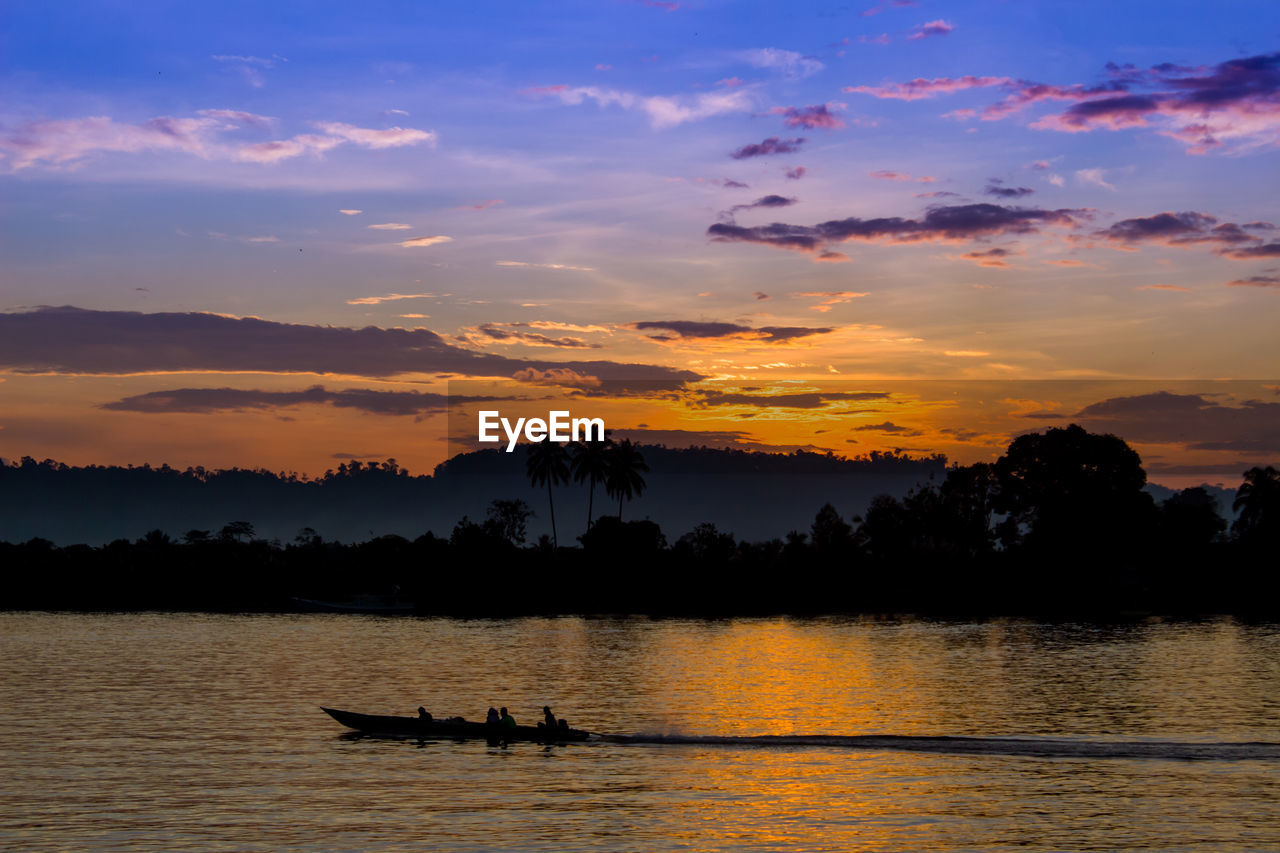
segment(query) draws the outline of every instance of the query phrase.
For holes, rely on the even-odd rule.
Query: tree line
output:
[[[525,613],[619,613],[738,615],[758,613],[905,612],[947,615],[1103,616],[1223,612],[1272,617],[1279,616],[1280,472],[1270,465],[1245,471],[1230,525],[1204,488],[1185,489],[1158,503],[1150,496],[1139,457],[1122,439],[1073,426],[1017,437],[996,462],[949,467],[943,476],[900,497],[879,496],[859,515],[846,515],[830,503],[818,509],[809,528],[762,542],[739,538],[700,523],[671,541],[652,520],[622,520],[625,503],[644,495],[644,453],[628,442],[532,446],[524,464],[531,483],[547,487],[547,512],[554,514],[554,485],[573,480],[589,491],[587,529],[572,546],[549,536],[528,542],[527,523],[536,511],[521,499],[495,498],[482,520],[460,519],[449,536],[377,537],[355,545],[329,541],[307,527],[289,544],[258,539],[250,522],[233,520],[218,530],[190,530],[175,539],[158,529],[135,541],[59,548],[41,540],[1,545],[5,607],[86,607],[286,610],[294,597],[339,600],[367,592],[414,602],[422,613],[489,616]],[[596,488],[618,503],[618,512],[593,517]]]

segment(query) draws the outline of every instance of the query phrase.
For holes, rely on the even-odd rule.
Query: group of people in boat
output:
[[[499,709],[489,707],[486,717],[486,725],[502,729],[512,729],[517,727],[517,722],[509,713],[508,708],[504,706]],[[566,730],[570,728],[566,720],[556,718],[548,705],[543,705],[544,720],[536,724],[539,729],[557,729]],[[419,705],[418,712],[418,720],[429,724],[435,721],[432,715],[423,707]],[[467,722],[463,717],[450,717],[440,721],[446,723],[456,723]]]

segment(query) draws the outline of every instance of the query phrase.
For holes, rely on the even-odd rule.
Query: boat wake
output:
[[[617,743],[749,747],[824,747],[872,751],[887,750],[946,754],[1103,759],[1145,759],[1219,761],[1280,761],[1280,743],[1264,742],[1225,742],[1211,743],[1156,741],[1097,741],[1039,738],[879,735],[801,735],[701,736],[650,734],[596,735],[600,740]]]

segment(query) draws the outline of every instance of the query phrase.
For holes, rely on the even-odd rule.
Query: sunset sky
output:
[[[348,457],[394,456],[417,472],[443,460],[447,380],[517,379],[531,389],[584,388],[615,429],[675,444],[702,430],[723,446],[941,451],[962,462],[992,457],[1018,432],[1076,421],[1132,440],[1157,480],[1237,481],[1241,469],[1280,458],[1280,6],[1272,2],[1012,2],[752,3],[723,0],[599,0],[593,3],[337,4],[8,3],[4,12],[0,120],[0,455],[90,463],[257,466],[319,473]]]

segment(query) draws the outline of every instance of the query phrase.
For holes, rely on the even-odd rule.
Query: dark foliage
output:
[[[0,607],[9,608],[288,610],[296,598],[338,601],[384,596],[414,602],[420,613],[483,616],[541,613],[635,613],[714,616],[765,614],[869,613],[1086,618],[1219,613],[1274,618],[1280,614],[1280,574],[1275,567],[1280,473],[1273,468],[1250,469],[1236,503],[1240,514],[1230,532],[1212,497],[1202,488],[1183,489],[1157,505],[1143,489],[1146,480],[1139,458],[1121,439],[1072,427],[1019,437],[996,463],[950,467],[943,477],[901,497],[879,496],[860,517],[847,518],[829,502],[818,510],[808,531],[764,541],[742,541],[706,522],[669,543],[656,522],[599,516],[573,547],[557,547],[546,536],[536,545],[525,546],[529,507],[520,499],[494,500],[483,523],[460,519],[448,538],[381,536],[356,544],[333,543],[306,527],[288,545],[256,539],[251,521],[229,521],[218,531],[189,529],[176,540],[162,529],[97,547],[74,545],[60,548],[43,539],[0,545]],[[369,475],[390,488],[411,478],[395,466],[344,467],[322,479],[323,489]],[[178,480],[215,476],[151,468],[146,475]],[[261,472],[218,472],[218,476],[275,477]],[[58,476],[81,469],[53,468]]]

